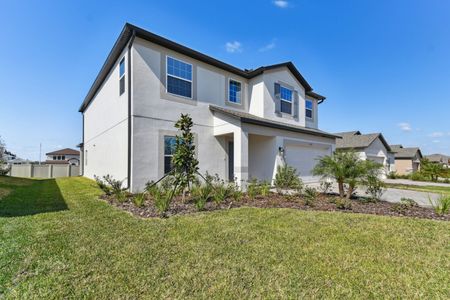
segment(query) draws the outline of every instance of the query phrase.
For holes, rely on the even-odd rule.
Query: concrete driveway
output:
[[[439,194],[424,192],[408,190],[389,188],[387,188],[383,194],[381,200],[394,203],[397,203],[401,201],[401,198],[409,198],[417,202],[418,205],[425,207],[431,207],[429,199],[436,200],[440,196]],[[365,189],[357,189],[356,194],[359,196],[367,196],[365,193]],[[319,189],[321,183],[305,183],[306,186],[310,186]],[[333,184],[332,191],[338,194],[338,189],[337,184]]]
[[[385,183],[396,184],[412,185],[421,186],[435,186],[446,187],[450,188],[450,184],[442,183],[428,182],[416,181],[405,179],[385,179],[384,181]]]

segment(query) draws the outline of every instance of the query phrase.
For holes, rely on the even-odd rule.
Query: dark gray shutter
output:
[[[274,87],[274,91],[275,109],[275,114],[281,116],[281,101],[280,88],[280,84],[276,83],[275,83]]]
[[[295,119],[298,119],[299,115],[299,96],[297,91],[294,91],[293,108],[293,110],[292,114]]]

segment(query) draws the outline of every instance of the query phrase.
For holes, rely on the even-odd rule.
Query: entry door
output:
[[[228,176],[229,181],[234,181],[234,142],[228,142]]]

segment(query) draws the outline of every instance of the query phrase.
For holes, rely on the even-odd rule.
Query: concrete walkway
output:
[[[429,200],[435,201],[440,195],[439,194],[424,192],[408,190],[399,189],[387,188],[383,194],[380,200],[395,203],[399,203],[401,200],[401,198],[408,198],[414,200],[419,205],[423,207],[431,207]],[[357,189],[356,194],[359,196],[367,196],[365,193],[365,189]],[[306,186],[310,186],[319,189],[321,183],[307,183]],[[333,184],[332,192],[338,193],[338,189],[337,184]]]
[[[428,182],[416,181],[405,179],[385,179],[384,181],[385,183],[396,184],[412,185],[421,186],[435,186],[446,187],[450,188],[450,184],[442,183]]]

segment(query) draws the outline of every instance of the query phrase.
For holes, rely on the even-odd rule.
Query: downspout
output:
[[[132,174],[131,170],[132,156],[131,157],[132,151],[132,110],[132,84],[131,77],[132,73],[131,54],[132,45],[135,37],[135,32],[133,29],[128,48],[128,159],[127,187],[131,193],[131,174]]]

